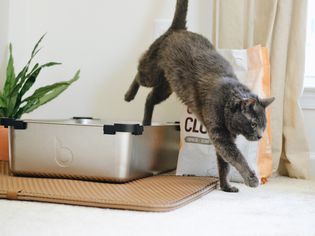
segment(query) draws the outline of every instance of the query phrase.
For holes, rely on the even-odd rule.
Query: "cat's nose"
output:
[[[257,138],[260,139],[263,137],[261,135],[257,135]]]

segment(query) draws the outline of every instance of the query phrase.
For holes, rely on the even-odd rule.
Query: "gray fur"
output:
[[[230,164],[236,168],[243,178],[246,185],[256,188],[260,182],[247,163],[244,157],[235,144],[235,137],[240,134],[252,141],[260,139],[266,126],[265,108],[273,102],[274,98],[260,99],[238,80],[230,64],[218,53],[210,42],[202,36],[186,30],[186,20],[188,0],[178,0],[174,19],[170,29],[153,43],[140,60],[137,74],[125,96],[126,101],[133,100],[138,90],[140,85],[153,88],[146,100],[143,124],[150,125],[151,123],[154,106],[165,100],[174,92],[182,102],[190,108],[207,129],[210,139],[216,148],[221,190],[229,192],[238,192],[237,188],[230,186],[227,179]]]

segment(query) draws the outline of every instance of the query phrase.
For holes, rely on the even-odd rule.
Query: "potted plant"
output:
[[[31,112],[55,98],[65,90],[74,82],[79,79],[80,70],[77,71],[71,80],[56,83],[36,89],[30,96],[25,97],[26,93],[34,84],[42,69],[62,64],[61,63],[55,62],[51,62],[41,65],[37,63],[31,67],[31,62],[40,50],[39,46],[45,35],[43,35],[36,44],[27,63],[17,75],[15,73],[12,51],[12,45],[9,46],[9,58],[7,66],[6,78],[2,92],[0,89],[0,118],[5,118],[20,119],[23,114]],[[0,125],[0,160],[8,160],[8,129],[7,129]]]

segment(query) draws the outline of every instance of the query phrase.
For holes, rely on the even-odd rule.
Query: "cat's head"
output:
[[[244,136],[248,140],[252,141],[256,141],[262,138],[266,125],[267,121],[266,116],[266,109],[275,99],[274,97],[262,99],[255,97],[247,98],[238,101],[235,105],[232,110],[233,112],[230,113],[230,116],[226,122],[231,132],[237,135],[240,134]]]

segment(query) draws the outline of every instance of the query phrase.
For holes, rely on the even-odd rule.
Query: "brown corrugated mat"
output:
[[[208,177],[186,177],[170,175],[162,175],[150,177],[123,184],[118,184],[94,182],[64,179],[22,177],[10,176],[7,162],[0,161],[0,198],[15,200],[22,200],[46,202],[98,207],[120,209],[147,211],[169,211],[185,205],[192,201],[197,199],[215,189],[218,182],[216,178]]]

